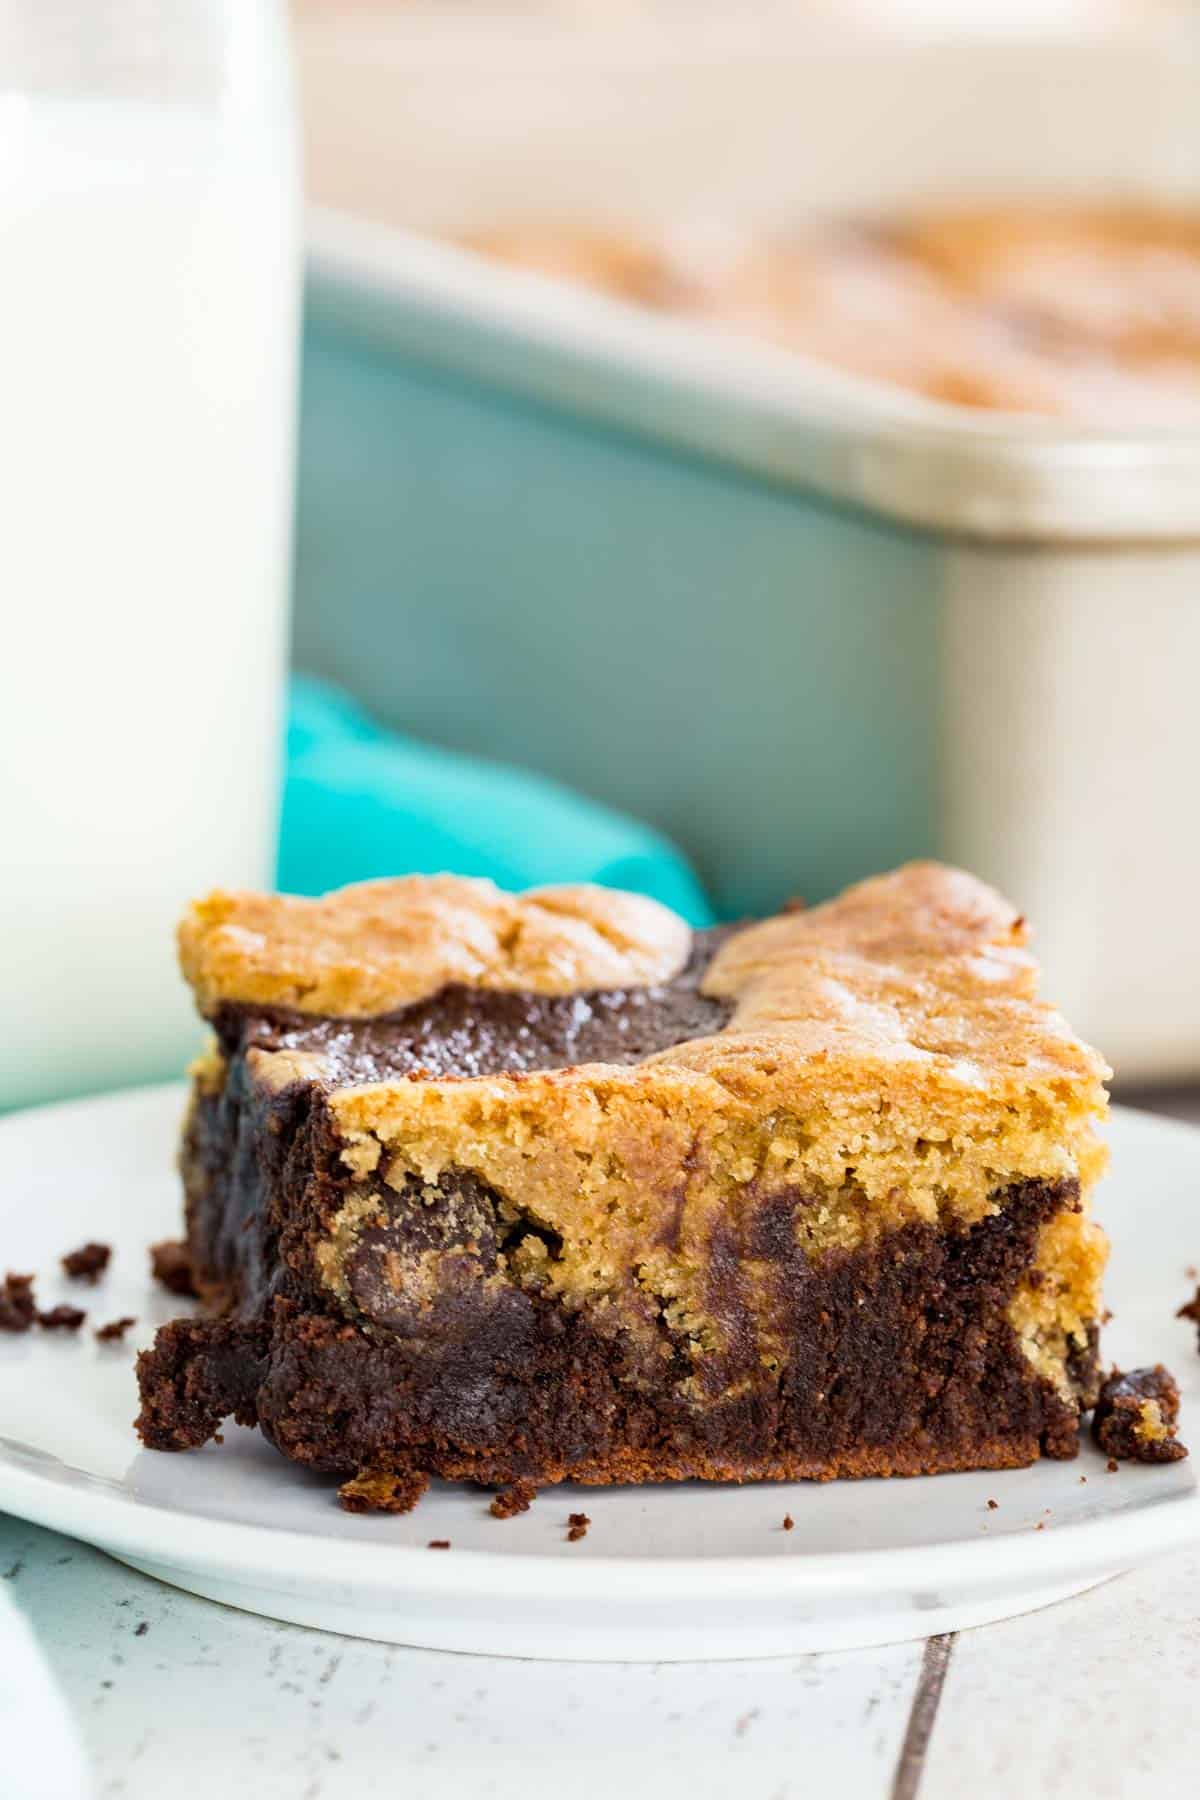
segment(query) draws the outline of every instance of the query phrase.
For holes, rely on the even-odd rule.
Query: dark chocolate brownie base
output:
[[[660,1356],[657,1371],[593,1318],[514,1286],[484,1286],[470,1256],[446,1256],[442,1291],[418,1334],[415,1319],[355,1324],[280,1290],[258,1318],[176,1322],[140,1360],[142,1436],[154,1448],[183,1448],[205,1442],[228,1414],[257,1425],[289,1458],[338,1474],[380,1465],[499,1485],[526,1478],[591,1482],[698,1477],[732,1480],[917,1473],[1026,1464],[1042,1453],[1062,1458],[1078,1449],[1078,1407],[1095,1397],[1095,1344],[1077,1359],[1074,1404],[1048,1388],[1023,1357],[1004,1314],[1014,1286],[1030,1262],[1039,1226],[1074,1197],[1071,1187],[1028,1183],[1005,1194],[1002,1212],[964,1233],[911,1225],[865,1249],[809,1261],[788,1231],[777,1199],[753,1246],[759,1271],[766,1255],[793,1353],[778,1374],[756,1365],[750,1332],[738,1333],[746,1245],[730,1244],[725,1278],[734,1349],[704,1370],[711,1400],[683,1394],[681,1357]],[[446,1195],[447,1217],[465,1203],[477,1221],[486,1202],[476,1183]],[[396,1195],[394,1245],[407,1238],[404,1196]]]

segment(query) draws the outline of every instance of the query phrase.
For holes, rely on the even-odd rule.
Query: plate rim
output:
[[[534,1550],[461,1548],[453,1557],[431,1557],[424,1544],[380,1542],[215,1515],[140,1497],[59,1460],[39,1469],[23,1467],[0,1437],[0,1509],[107,1549],[171,1564],[290,1581],[326,1588],[369,1575],[378,1588],[437,1597],[471,1586],[481,1598],[502,1596],[515,1588],[529,1593],[531,1576],[553,1574],[553,1590],[560,1601],[639,1598],[650,1604],[701,1590],[715,1599],[898,1593],[925,1584],[1035,1582],[1128,1568],[1200,1541],[1200,1484],[1135,1507],[1038,1531],[1035,1524],[997,1536],[963,1535],[925,1544],[805,1552],[803,1538],[761,1553],[704,1556],[616,1555],[590,1552],[576,1558]],[[0,1141],[29,1124],[159,1099],[182,1102],[187,1087],[174,1080],[20,1109],[0,1117]],[[1113,1107],[1109,1119],[1120,1129],[1188,1142],[1200,1163],[1200,1127],[1125,1107]],[[746,1496],[781,1492],[801,1483],[745,1483]],[[1157,1471],[1133,1465],[1124,1470],[1127,1480],[1151,1479]],[[952,1481],[950,1474],[898,1481]]]
[[[925,1545],[804,1553],[802,1542],[771,1554],[697,1557],[587,1555],[576,1560],[543,1552],[460,1549],[454,1558],[430,1558],[425,1545],[381,1543],[227,1519],[56,1482],[0,1459],[0,1506],[24,1518],[89,1542],[179,1567],[194,1566],[290,1580],[302,1569],[305,1585],[327,1587],[362,1577],[366,1558],[373,1584],[401,1592],[450,1593],[468,1582],[477,1593],[499,1596],[514,1588],[530,1593],[530,1576],[553,1571],[554,1590],[560,1599],[641,1598],[648,1603],[701,1589],[714,1598],[895,1592],[934,1582],[940,1586],[970,1578],[987,1585],[1129,1568],[1200,1541],[1200,1491],[1171,1495],[1147,1507],[1038,1532],[1034,1526],[999,1537],[959,1538]],[[183,1557],[180,1532],[190,1532]],[[1134,1521],[1153,1530],[1130,1531]]]

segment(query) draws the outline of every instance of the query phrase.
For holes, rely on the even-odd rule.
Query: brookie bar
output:
[[[1094,1401],[1105,1237],[1089,1217],[1088,1193],[1105,1160],[1093,1126],[1105,1108],[1104,1065],[1039,998],[1023,920],[997,895],[962,872],[921,863],[863,883],[828,904],[747,926],[698,933],[653,901],[586,886],[508,895],[481,881],[416,877],[357,885],[317,900],[217,893],[192,908],[180,930],[182,965],[216,1039],[196,1068],[183,1148],[188,1250],[207,1316],[170,1323],[140,1360],[142,1439],[163,1450],[202,1444],[229,1415],[258,1426],[287,1457],[328,1472],[469,1478],[486,1484],[862,1476],[1010,1466],[1076,1452],[1080,1412]]]

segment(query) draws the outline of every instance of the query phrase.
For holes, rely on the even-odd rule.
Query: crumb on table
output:
[[[61,1257],[61,1265],[67,1277],[94,1284],[106,1270],[111,1258],[111,1247],[103,1243],[90,1241]]]
[[[786,1532],[791,1532],[794,1528],[794,1520],[790,1513],[784,1515],[782,1522],[782,1529]]]
[[[998,1502],[993,1498],[988,1498],[986,1503],[988,1510],[998,1510]]]
[[[428,1548],[432,1550],[449,1550],[451,1547],[451,1541],[447,1539],[433,1539],[428,1542]]]
[[[569,1542],[578,1541],[586,1536],[591,1522],[590,1518],[585,1512],[573,1512],[568,1515],[568,1527],[567,1538]]]

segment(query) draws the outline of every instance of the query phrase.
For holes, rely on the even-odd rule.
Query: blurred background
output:
[[[1189,1096],[1200,1075],[1200,962],[1194,948],[1200,615],[1200,33],[1194,6],[1091,0],[999,5],[861,0],[293,0],[152,0],[39,10],[0,0],[1,131],[14,328],[3,351],[10,484],[23,498],[5,555],[11,653],[1,679],[8,870],[3,942],[15,1030],[0,1063],[0,1104],[171,1073],[192,1031],[171,977],[170,924],[192,891],[273,880],[307,893],[375,875],[454,867],[508,884],[591,878],[652,892],[699,922],[820,899],[869,872],[931,853],[964,863],[1011,895],[1033,918],[1051,993],[1133,1086]]]

